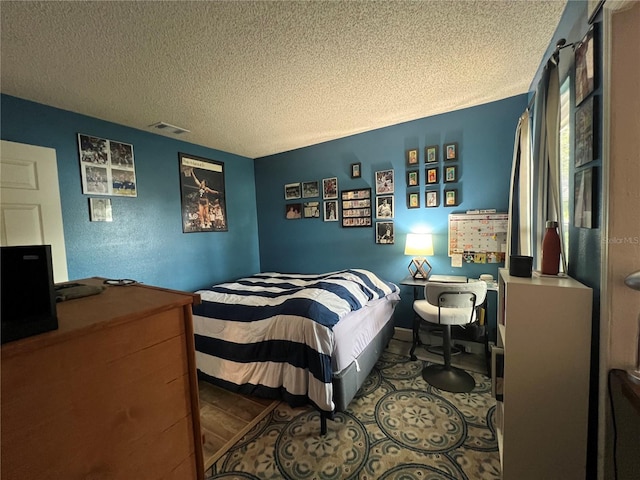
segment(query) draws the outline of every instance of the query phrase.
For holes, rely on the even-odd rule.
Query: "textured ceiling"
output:
[[[161,121],[191,130],[179,137],[186,141],[253,158],[289,150],[427,116],[498,100],[527,92],[559,22],[567,0],[541,1],[443,1],[316,1],[292,2],[240,1],[17,2],[1,1],[1,92],[147,131],[149,125]]]

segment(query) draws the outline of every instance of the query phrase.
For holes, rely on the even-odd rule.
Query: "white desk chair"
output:
[[[427,322],[441,326],[443,331],[443,345],[444,365],[431,365],[424,368],[422,374],[423,378],[430,384],[442,390],[456,393],[471,392],[475,386],[475,382],[472,376],[463,370],[451,366],[451,325],[463,325],[473,323],[476,319],[476,309],[484,302],[487,290],[486,282],[451,283],[428,282],[425,287],[424,300],[416,300],[413,304],[414,310],[420,318]]]

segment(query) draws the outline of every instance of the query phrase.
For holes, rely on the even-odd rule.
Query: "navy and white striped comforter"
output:
[[[198,291],[203,303],[194,307],[194,319],[196,362],[200,376],[238,392],[283,399],[294,405],[310,403],[323,411],[330,412],[334,410],[332,383],[331,355],[334,347],[333,328],[341,318],[372,300],[399,293],[399,289],[395,284],[383,281],[370,271],[359,269],[353,269],[319,275],[264,273],[215,286],[208,290]]]

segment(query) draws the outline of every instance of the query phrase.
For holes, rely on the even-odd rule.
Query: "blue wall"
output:
[[[1,138],[5,140],[55,148],[57,158],[69,278],[78,279],[94,276],[113,278],[132,278],[148,284],[191,291],[218,282],[260,271],[259,262],[253,160],[243,157],[207,148],[8,96],[1,95]],[[113,222],[89,222],[88,195],[82,194],[77,138],[77,132],[133,144],[138,194],[136,198],[112,197]],[[224,162],[229,232],[182,233],[178,151]]]
[[[434,234],[435,256],[429,259],[434,273],[459,274],[477,278],[481,273],[490,273],[497,277],[497,269],[504,264],[466,264],[461,268],[452,268],[447,252],[448,215],[472,209],[495,208],[499,213],[507,210],[514,137],[518,118],[527,106],[527,95],[521,95],[497,102],[404,123],[300,149],[257,159],[255,165],[261,267],[263,271],[276,271],[315,273],[355,267],[370,269],[385,279],[398,283],[408,274],[407,268],[410,258],[403,255],[406,233],[426,229]],[[284,201],[284,184],[337,177],[339,190],[370,187],[375,196],[375,171],[393,169],[395,173],[395,243],[391,245],[375,244],[374,228],[343,228],[339,222],[324,222],[322,218],[291,220],[285,219],[285,205],[294,201]],[[459,190],[460,202],[457,207],[442,207],[444,183],[440,181],[441,207],[424,209],[424,148],[428,145],[439,145],[440,157],[443,143],[458,142],[459,150],[458,170],[460,181],[450,186]],[[406,149],[420,149],[420,187],[410,191],[420,191],[422,209],[406,209]],[[396,325],[411,328],[413,292],[410,287],[403,287],[403,299],[397,310]],[[362,162],[362,178],[350,179],[350,163]]]

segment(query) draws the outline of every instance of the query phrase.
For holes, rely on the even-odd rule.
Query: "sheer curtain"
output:
[[[508,254],[528,255],[534,257],[534,268],[539,270],[541,263],[541,250],[546,220],[557,221],[561,243],[561,270],[566,272],[566,262],[564,251],[562,228],[562,211],[560,205],[560,158],[559,154],[560,94],[558,67],[558,52],[555,52],[544,69],[536,91],[533,109],[533,126],[529,124],[529,109],[525,110],[518,123],[512,171],[509,214],[510,220]]]

